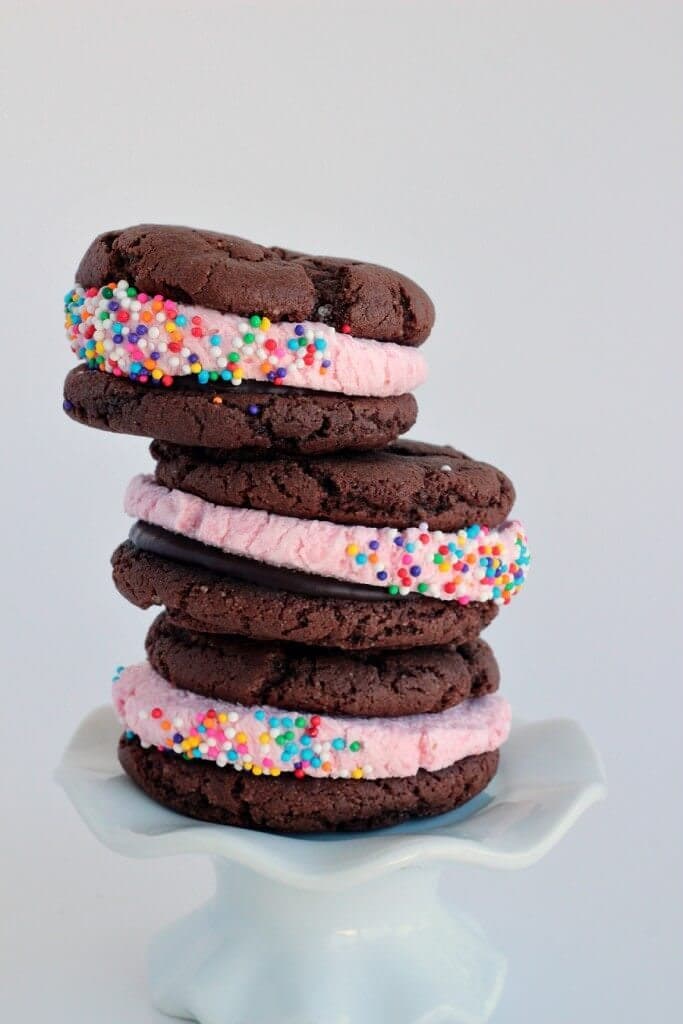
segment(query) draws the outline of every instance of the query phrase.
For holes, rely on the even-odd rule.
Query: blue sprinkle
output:
[[[375,540],[371,540],[368,545],[370,549],[374,551],[378,550],[380,545],[379,541]]]
[[[238,755],[236,751],[234,750],[229,750],[227,753],[227,759],[232,762],[234,762],[238,759]]]
[[[322,338],[316,338],[315,341],[315,348],[320,351],[324,351],[326,349],[327,345],[326,341]]]
[[[130,370],[132,373],[139,374],[142,369],[142,364],[138,362],[135,362],[130,365]]]
[[[303,735],[300,740],[300,743],[304,746],[310,746],[312,741],[311,737],[308,735]]]
[[[293,726],[293,722],[291,717],[287,716],[282,718],[282,724],[283,728],[287,729],[291,729]]]
[[[300,337],[304,334],[305,330],[304,326],[301,324],[296,324],[294,330],[295,334]]]
[[[412,565],[409,570],[410,574],[414,577],[418,577],[421,573],[421,568],[417,565]]]
[[[281,754],[281,761],[285,764],[290,762],[292,754],[286,751]]]
[[[287,347],[291,350],[298,351],[299,347],[299,343],[297,339],[293,338],[287,342]]]
[[[410,553],[414,553],[416,546],[414,542],[407,542],[405,545],[405,550]]]
[[[269,718],[269,726],[273,728],[275,728],[279,726],[279,720],[278,718],[273,716],[274,717]]]
[[[345,740],[342,738],[335,738],[331,744],[332,748],[336,750],[342,750],[345,748],[346,744]]]
[[[113,333],[119,334],[122,333],[123,329],[123,325],[117,322],[112,325],[112,329]]]
[[[175,733],[173,736],[173,742],[177,744],[180,744],[183,740],[183,735],[179,733]]]
[[[301,757],[302,761],[310,761],[313,756],[313,752],[309,749],[303,749],[301,752]]]
[[[187,323],[187,319],[184,315],[180,314],[175,317],[175,323],[179,326],[185,326]]]
[[[255,712],[254,716],[256,720],[261,721],[265,720],[265,711],[262,710],[264,709],[259,709]]]
[[[321,760],[318,756],[314,756],[311,760],[311,766],[315,768],[319,768],[321,765]]]
[[[223,380],[228,381],[232,379],[232,372],[229,370],[226,369],[222,370],[220,375]]]
[[[382,581],[386,580],[388,577],[388,573],[385,571],[379,571],[377,574],[377,578]]]
[[[220,346],[221,338],[219,334],[212,334],[209,339],[210,344],[213,346]]]
[[[367,560],[367,555],[363,553],[360,553],[355,556],[355,560],[357,564],[362,565],[366,564]]]
[[[475,524],[468,527],[466,533],[469,538],[475,538],[479,535],[480,531],[480,526]]]
[[[209,380],[209,371],[203,370],[197,375],[197,379],[200,384],[206,384]]]
[[[276,372],[276,376],[280,378],[285,378],[287,375],[287,370],[283,367],[279,367]]]

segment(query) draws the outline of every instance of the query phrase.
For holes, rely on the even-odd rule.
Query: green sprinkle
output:
[[[438,553],[436,553],[433,557],[433,562],[436,564],[440,564],[444,562],[444,556]]]
[[[229,362],[235,363],[239,362],[240,358],[240,357],[238,353],[233,351],[229,354],[228,359]]]
[[[102,289],[102,296],[107,299],[111,299],[113,296],[113,292],[111,288],[106,287]]]
[[[305,728],[307,724],[307,720],[303,717],[300,716],[295,719],[295,725],[299,728]]]
[[[132,286],[130,286],[127,290],[127,295],[132,298],[136,297],[138,293],[136,288]]]
[[[250,325],[256,328],[260,327],[261,321],[261,316],[254,314],[249,319]]]
[[[360,751],[361,747],[361,743],[358,741],[353,741],[353,742],[349,744],[349,749],[354,752]]]
[[[399,587],[397,585],[393,584],[388,587],[388,592],[393,596],[397,595],[399,591]]]
[[[243,338],[244,343],[249,344],[253,343],[255,339],[254,334],[250,332],[246,332]]]
[[[294,740],[294,732],[290,730],[286,731],[283,735],[284,740],[290,742]]]
[[[429,584],[422,582],[424,583],[419,583],[417,588],[419,593],[425,593],[427,592],[429,588]]]
[[[209,376],[211,381],[217,381],[219,376],[217,372],[213,371],[212,371]]]

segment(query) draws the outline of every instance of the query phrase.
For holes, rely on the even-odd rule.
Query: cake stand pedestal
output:
[[[210,1024],[375,1024],[391,1019],[392,1024],[473,1024],[489,1020],[501,993],[505,972],[505,957],[490,945],[478,924],[464,914],[450,912],[439,892],[440,878],[450,861],[507,869],[533,864],[560,839],[585,809],[607,793],[599,758],[577,723],[565,720],[515,724],[503,754],[500,771],[486,793],[450,814],[372,833],[311,837],[274,835],[192,821],[157,805],[136,788],[122,772],[115,757],[119,727],[110,708],[100,708],[85,719],[66,750],[56,776],[77,810],[96,836],[112,850],[138,858],[203,852],[213,858],[217,890],[205,905],[161,933],[151,945],[150,978],[153,1004],[169,1016]]]

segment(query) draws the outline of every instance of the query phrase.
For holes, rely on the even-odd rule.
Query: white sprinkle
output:
[[[446,472],[452,472],[452,468],[449,464],[445,464],[441,466],[441,471]]]

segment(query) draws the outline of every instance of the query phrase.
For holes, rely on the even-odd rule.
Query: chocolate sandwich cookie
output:
[[[204,821],[259,830],[298,833],[360,831],[392,826],[408,819],[435,816],[453,810],[482,792],[496,773],[499,760],[498,750],[468,757],[436,773],[421,770],[413,778],[388,778],[372,781],[310,779],[299,781],[289,777],[270,778],[231,771],[226,773],[200,760],[183,760],[153,748],[143,749],[136,737],[122,738],[119,745],[119,759],[128,776],[153,800],[183,815]]]
[[[112,554],[113,579],[120,593],[138,607],[164,606],[176,625],[198,632],[227,633],[259,639],[291,641],[304,644],[355,650],[375,647],[401,649],[450,643],[461,644],[474,639],[497,616],[497,605],[491,601],[462,604],[413,595],[399,600],[380,589],[268,567],[254,560],[244,559],[230,571],[216,571],[180,559],[198,559],[197,553],[181,550],[184,539],[170,533],[161,538],[164,555],[150,550],[158,538],[137,535],[137,543],[126,541]],[[167,544],[180,541],[174,558],[169,557]],[[199,544],[212,557],[220,557],[221,552]],[[259,582],[246,582],[245,573],[252,572]],[[264,571],[273,572],[273,577],[264,577]],[[267,585],[267,578],[277,581]]]
[[[98,237],[77,268],[77,282],[65,297],[66,331],[73,352],[92,373],[70,373],[65,383],[64,408],[71,417],[94,427],[155,437],[183,444],[234,449],[242,447],[316,453],[344,448],[364,449],[383,446],[413,424],[417,408],[410,392],[424,380],[427,368],[417,346],[428,336],[435,315],[430,299],[416,284],[397,272],[356,261],[307,256],[276,248],[268,249],[229,235],[167,226],[143,225]]]
[[[496,467],[469,457],[449,446],[402,440],[383,449],[350,456],[344,453],[318,456],[225,451],[183,447],[155,440],[149,448],[156,463],[155,480],[164,487],[190,493],[214,504],[262,510],[284,516],[338,523],[405,529],[426,521],[431,530],[453,531],[474,523],[493,528],[507,519],[514,503],[514,488],[508,477]]]
[[[497,765],[497,751],[510,732],[510,706],[498,693],[467,699],[439,713],[404,716],[398,718],[333,716],[260,704],[250,705],[208,698],[172,686],[147,662],[121,669],[113,681],[113,703],[124,730],[119,756],[125,769],[138,785],[163,804],[197,818],[242,826],[294,831],[371,828],[395,823],[405,817],[438,814],[470,798],[488,782]]]
[[[175,686],[209,698],[244,705],[267,705],[283,709],[349,716],[387,717],[440,712],[465,700],[497,691],[500,673],[491,649],[481,639],[458,647],[451,645],[395,651],[348,652],[282,643],[247,640],[236,636],[199,633],[174,625],[164,613],[155,620],[147,635],[146,646],[149,662],[158,674]]]

